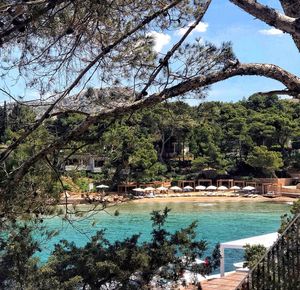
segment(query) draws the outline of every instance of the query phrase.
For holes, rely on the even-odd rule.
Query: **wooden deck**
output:
[[[189,285],[185,287],[181,286],[180,288],[179,286],[179,290],[200,290],[198,289],[205,290],[235,290],[236,288],[244,278],[247,274],[247,273],[238,272],[234,272],[234,273],[228,275],[222,278],[216,278],[204,281],[201,282],[201,287],[193,285]]]
[[[229,275],[222,278],[217,278],[201,282],[201,289],[204,290],[214,290],[218,289],[227,290],[233,290],[237,287],[247,274],[248,273],[238,272],[234,272],[236,273],[229,274]]]

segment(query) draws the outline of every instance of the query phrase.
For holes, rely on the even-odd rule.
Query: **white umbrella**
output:
[[[135,188],[131,190],[134,190],[132,191],[142,192],[145,190],[141,188]]]
[[[169,189],[167,188],[162,186],[157,188],[156,189],[156,190],[163,191],[165,191]]]
[[[99,184],[101,185],[96,186],[96,189],[102,189],[102,193],[104,194],[104,189],[106,189],[110,187],[108,186],[103,184]]]
[[[255,190],[255,187],[249,186],[247,186],[243,188],[243,190],[248,191]]]
[[[215,190],[218,188],[215,186],[211,185],[206,188],[208,190]]]
[[[193,190],[193,187],[189,186],[185,186],[184,189],[189,190]]]
[[[207,188],[205,186],[201,185],[197,186],[194,188],[197,190],[204,190]]]
[[[242,189],[238,186],[233,186],[229,189],[234,190],[239,190]]]
[[[109,188],[109,186],[102,184],[101,185],[97,185],[96,188],[98,189],[102,189]]]
[[[216,189],[223,191],[221,190],[227,190],[229,189],[225,186],[221,186]]]
[[[146,191],[152,191],[156,189],[152,187],[151,187],[147,187],[143,190]]]
[[[177,186],[173,186],[169,188],[172,190],[177,191],[181,191],[183,190],[179,187]]]

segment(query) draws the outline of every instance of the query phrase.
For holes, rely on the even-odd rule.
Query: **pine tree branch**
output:
[[[260,95],[270,97],[268,96],[279,95],[283,95],[292,96],[296,98],[298,98],[299,94],[299,92],[297,92],[289,90],[271,90],[273,91],[261,92],[257,92],[254,94],[252,95]]]
[[[142,90],[139,94],[136,100],[140,100],[146,94],[148,89],[154,81],[157,76],[164,67],[168,66],[168,63],[171,58],[178,49],[190,34],[196,27],[199,24],[211,3],[211,0],[208,0],[205,4],[201,12],[197,17],[193,24],[189,26],[187,30],[177,43],[169,50],[164,58],[160,60],[160,64],[159,65],[153,72],[149,78],[148,81]]]
[[[285,14],[290,17],[296,18],[300,18],[300,5],[299,1],[291,0],[280,0],[280,2]],[[294,43],[295,43],[299,51],[300,51],[300,37],[294,36],[293,37]]]
[[[175,0],[170,4],[162,9],[150,15],[143,20],[136,26],[128,32],[124,34],[118,39],[111,44],[103,48],[99,54],[81,71],[77,77],[67,89],[52,103],[41,117],[37,120],[35,124],[26,131],[13,143],[4,151],[0,155],[0,163],[4,161],[10,154],[14,150],[34,131],[48,118],[49,118],[52,111],[57,104],[59,102],[67,96],[78,84],[85,75],[106,55],[112,51],[112,50],[126,39],[158,17],[177,5],[183,0]]]
[[[299,18],[296,18],[288,16],[279,12],[274,9],[267,6],[263,5],[258,2],[254,0],[229,0],[233,3],[248,13],[252,15],[270,25],[285,32],[290,34],[295,37],[300,38],[300,22]]]
[[[68,1],[64,0],[56,0],[54,1],[47,1],[48,5],[46,5],[42,8],[40,9],[36,9],[35,13],[31,16],[28,17],[22,21],[18,24],[12,27],[1,32],[0,35],[1,44],[3,44],[9,40],[7,37],[11,35],[13,33],[19,30],[20,28],[25,26],[32,22],[36,21],[38,19],[42,16],[44,15],[51,10],[57,5],[67,2],[71,3],[71,1],[69,0]],[[6,8],[9,9],[10,7]],[[42,3],[37,3],[40,4]]]

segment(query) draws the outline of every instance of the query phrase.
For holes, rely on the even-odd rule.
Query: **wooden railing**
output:
[[[300,289],[300,215],[297,215],[291,222],[276,242],[266,253],[253,269],[249,273],[236,289],[237,290],[295,290]]]

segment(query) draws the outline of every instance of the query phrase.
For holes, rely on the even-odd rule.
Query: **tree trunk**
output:
[[[280,0],[281,4],[282,7],[286,15],[295,18],[300,18],[300,1],[298,0]],[[293,39],[299,51],[300,51],[300,38],[295,36],[293,36]]]
[[[183,146],[182,151],[183,161],[185,161],[185,139],[183,139],[182,146]]]
[[[285,14],[279,12],[272,8],[262,4],[255,0],[229,0],[233,3],[248,13],[261,20],[267,24],[285,32],[290,34],[293,37],[296,44],[299,43],[300,36],[299,21],[298,19],[299,15],[299,0],[280,0],[282,6],[283,6]],[[295,15],[288,15],[288,13]],[[300,48],[297,46],[298,50]]]
[[[159,161],[162,163],[164,163],[163,155],[165,150],[165,145],[167,141],[165,139],[165,135],[166,134],[162,133],[162,144],[159,155]]]

